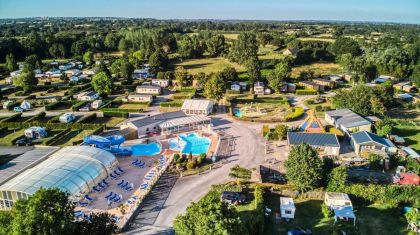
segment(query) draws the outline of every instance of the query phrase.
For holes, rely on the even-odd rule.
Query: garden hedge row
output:
[[[47,114],[43,111],[39,113],[24,121],[25,123],[34,121],[40,118],[44,118],[46,115]]]
[[[23,113],[17,113],[15,114],[14,114],[4,119],[0,120],[0,123],[11,122],[12,122],[20,118],[21,118],[22,114]]]
[[[104,117],[118,117],[127,118],[129,117],[129,113],[128,112],[120,111],[104,111],[103,114]]]
[[[81,107],[87,104],[87,101],[80,101],[78,102],[72,106],[72,110],[74,111],[78,111]]]
[[[297,89],[296,91],[296,95],[316,95],[319,93],[315,90],[307,89]]]
[[[105,112],[125,112],[130,113],[128,112],[140,113],[145,111],[142,109],[128,109],[112,108],[101,108],[100,111]]]
[[[57,102],[53,102],[49,104],[45,105],[45,110],[48,111],[53,110],[59,106],[63,104],[71,104],[71,102],[69,101],[55,101]]]
[[[43,146],[44,145],[50,146],[53,145],[60,140],[66,136],[66,134],[70,132],[71,128],[66,128],[68,129],[65,129],[58,133],[53,137],[49,139],[48,140],[43,142]]]
[[[286,114],[284,118],[285,121],[292,121],[297,119],[301,117],[304,113],[304,109],[301,107],[293,107],[295,108],[291,108],[293,109],[293,113]]]
[[[226,90],[226,94],[239,94],[242,92],[235,90]]]
[[[73,129],[94,130],[100,127],[106,125],[100,124],[76,123],[53,123],[49,122],[45,123],[37,121],[32,121],[34,122],[21,123],[23,122],[0,122],[0,127],[7,127],[12,128],[25,129],[34,126],[39,126],[44,127],[48,129],[65,129],[69,128]]]
[[[174,101],[170,101],[162,102],[160,103],[160,107],[182,107],[183,103],[183,101],[179,100],[172,100]]]
[[[15,106],[16,107],[19,106],[21,102],[17,101],[13,102],[12,102],[7,105],[7,109],[9,110],[13,110]]]
[[[87,123],[95,119],[96,119],[97,116],[96,113],[92,113],[87,115],[86,115],[76,121],[75,123]]]

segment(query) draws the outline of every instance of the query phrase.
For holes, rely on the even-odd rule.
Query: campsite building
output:
[[[177,111],[171,112],[162,113],[147,117],[129,121],[124,123],[120,127],[121,131],[122,131],[127,139],[142,138],[146,135],[152,133],[156,133],[160,132],[163,134],[168,134],[177,132],[182,131],[186,131],[199,129],[203,127],[207,127],[211,126],[211,119],[207,117],[203,116],[190,116],[186,115],[183,111]]]
[[[340,130],[348,136],[353,132],[364,131],[371,131],[371,122],[359,115],[348,109],[338,109],[340,110],[327,111],[325,114],[325,119],[327,123],[334,126]]]
[[[69,146],[58,150],[58,147],[46,147],[33,150],[18,157],[12,161],[13,165],[4,169],[0,169],[0,210],[10,210],[14,203],[20,199],[27,199],[41,188],[56,188],[69,193],[69,197],[71,201],[79,201],[85,194],[89,193],[96,184],[107,178],[109,174],[115,170],[118,165],[118,161],[112,153],[98,148],[87,146]]]
[[[395,145],[393,144],[391,140],[384,138],[370,132],[365,131],[362,131],[351,134],[351,144],[355,151],[356,155],[361,155],[361,153],[365,151],[368,152],[376,151],[380,151],[384,153],[396,153],[397,149]]]
[[[150,85],[141,85],[136,87],[136,93],[139,94],[145,94],[156,95],[160,95],[162,91],[162,88],[160,86]]]
[[[313,79],[312,81],[317,84],[327,87],[330,87],[328,88],[333,89],[337,87],[337,83],[334,81],[326,79],[319,78],[317,79]]]
[[[129,94],[126,99],[123,99],[124,102],[151,102],[153,101],[153,97],[152,95],[144,94]]]
[[[300,86],[304,86],[305,88],[314,90],[320,92],[325,90],[325,89],[324,85],[321,85],[311,81],[301,81],[298,83]]]
[[[170,80],[168,79],[152,79],[151,84],[155,86],[159,86],[163,88],[165,88],[169,86]]]
[[[280,91],[284,93],[294,93],[296,90],[296,84],[292,83],[285,83],[281,88],[281,90]]]
[[[183,104],[181,108],[181,109],[185,114],[190,115],[208,115],[212,113],[213,109],[213,103],[211,100],[201,99],[186,99]]]
[[[304,143],[308,144],[317,150],[320,155],[331,155],[338,156],[340,152],[340,145],[337,137],[335,134],[319,133],[292,132],[287,132],[287,145],[290,150],[293,145]]]

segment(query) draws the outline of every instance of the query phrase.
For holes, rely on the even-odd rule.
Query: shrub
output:
[[[304,109],[301,107],[295,107],[291,109],[293,110],[292,111],[294,112],[286,114],[284,118],[286,122],[287,121],[293,121],[301,117],[304,113]]]
[[[316,95],[319,93],[315,90],[307,89],[299,89],[297,90],[296,91],[296,95]]]
[[[180,160],[180,155],[177,153],[176,152],[173,156],[173,158],[174,162],[178,162],[179,158]]]
[[[309,105],[313,105],[314,104],[314,100],[308,100],[307,103]]]
[[[12,102],[7,105],[7,109],[9,110],[13,110],[15,106],[16,107],[20,105],[20,102],[16,101],[14,102]]]
[[[226,90],[226,94],[239,94],[242,92],[235,90]]]
[[[333,216],[333,212],[330,209],[326,204],[322,204],[321,206],[321,210],[324,217],[325,218],[329,218]]]
[[[144,110],[142,109],[128,109],[112,108],[101,108],[100,111],[105,112],[132,112],[137,113],[144,112]]]
[[[190,170],[195,168],[197,164],[197,162],[193,160],[188,160],[187,164],[186,165],[187,169]]]
[[[162,102],[160,104],[160,107],[182,107],[183,103],[183,101],[181,100],[174,100],[170,101]]]
[[[24,121],[25,123],[28,122],[36,121],[37,119],[44,118],[46,115],[47,114],[43,111],[39,113]]]
[[[323,109],[324,108],[320,105],[316,105],[315,108],[315,109],[317,112],[321,112]]]
[[[54,118],[49,119],[47,123],[58,123],[59,121],[59,119],[62,114],[58,115],[53,117]]]

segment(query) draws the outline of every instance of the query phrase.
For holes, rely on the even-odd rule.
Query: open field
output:
[[[298,77],[300,72],[302,71],[311,70],[315,72],[315,74],[320,75],[336,74],[343,73],[344,69],[339,65],[334,63],[312,63],[314,64],[304,65],[292,68],[292,70],[291,77],[296,78]]]
[[[296,212],[295,219],[288,223],[283,221],[278,224],[275,223],[274,217],[274,213],[268,218],[266,218],[265,229],[265,234],[286,234],[289,229],[296,228],[310,228],[314,234],[341,234],[340,231],[345,231],[348,235],[357,234],[407,234],[405,220],[402,215],[401,210],[385,208],[379,205],[375,204],[367,206],[355,206],[355,212],[357,219],[354,227],[352,221],[347,223],[341,222],[333,226],[334,218],[324,218],[321,212],[321,205],[323,202],[319,200],[295,199]],[[274,212],[279,212],[280,205],[278,195],[267,195],[265,198],[266,205],[274,211]]]
[[[270,45],[268,45],[264,47],[259,47],[258,54],[259,59],[261,60],[278,59],[282,59],[285,57],[282,53],[282,49],[281,51],[278,47]]]
[[[318,41],[331,42],[335,42],[335,39],[326,37],[301,37],[303,38],[298,38],[299,40],[304,41]]]
[[[196,74],[202,72],[206,73],[206,74],[223,70],[224,68],[229,66],[233,67],[238,71],[243,71],[246,69],[241,66],[237,64],[229,62],[228,60],[220,57],[216,58],[208,58],[192,59],[186,60],[180,63],[175,63],[174,66],[182,66],[186,69],[187,69],[190,74]]]
[[[401,123],[393,127],[393,134],[395,134],[399,136],[404,137],[406,144],[414,149],[418,152],[420,152],[420,126],[418,125],[406,125]]]

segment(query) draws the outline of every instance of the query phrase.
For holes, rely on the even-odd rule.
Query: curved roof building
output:
[[[51,155],[46,159],[33,167],[22,172],[13,178],[0,185],[0,209],[10,209],[14,202],[20,199],[25,199],[36,192],[39,188],[57,188],[69,193],[71,199],[76,200],[81,196],[91,191],[92,187],[107,177],[118,165],[118,161],[112,153],[98,148],[87,146],[70,146],[61,149]]]

